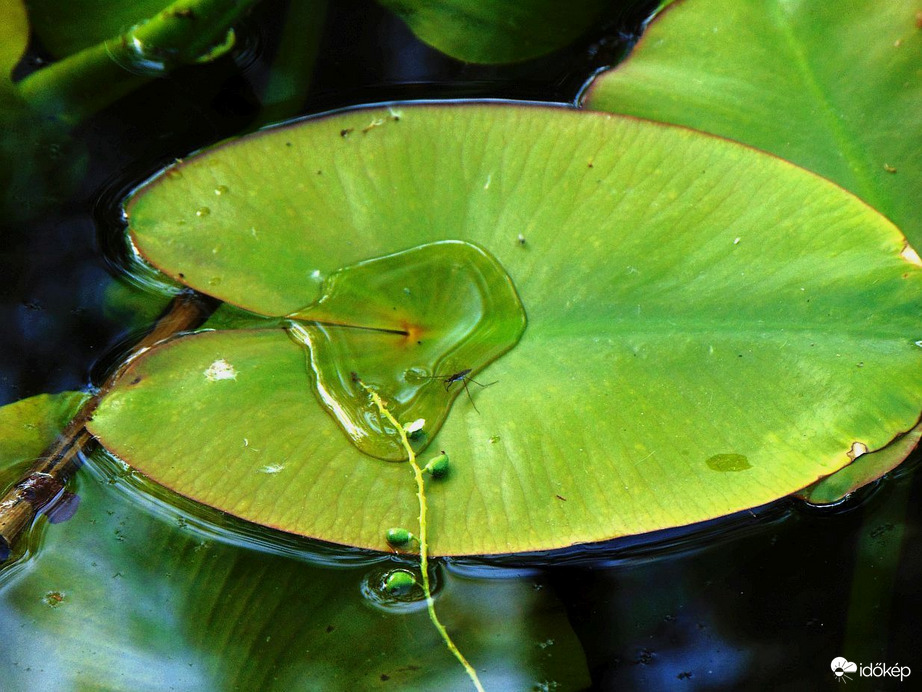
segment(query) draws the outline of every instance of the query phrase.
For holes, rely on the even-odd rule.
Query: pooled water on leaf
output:
[[[289,333],[307,348],[309,373],[320,400],[354,444],[366,454],[398,462],[407,458],[391,426],[379,413],[355,378],[376,390],[391,405],[391,412],[402,424],[424,419],[426,427],[411,438],[418,452],[433,439],[457,396],[467,390],[468,379],[515,345],[525,329],[526,315],[510,278],[495,258],[479,247],[459,240],[426,244],[340,269],[325,280],[320,300],[290,316]]]
[[[713,470],[721,472],[735,472],[747,470],[752,467],[747,457],[739,454],[719,454],[709,457],[706,461],[707,466]]]

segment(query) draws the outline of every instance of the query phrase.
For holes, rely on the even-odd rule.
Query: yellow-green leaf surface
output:
[[[604,0],[577,0],[567,3],[549,0],[378,0],[380,4],[400,16],[419,39],[451,57],[468,62],[490,64],[516,62],[546,54],[565,46],[587,31],[598,19],[609,3]]]
[[[628,60],[594,80],[585,101],[586,107],[681,124],[734,139],[776,154],[831,179],[858,195],[896,223],[915,245],[922,244],[922,216],[918,207],[922,180],[922,5],[916,0],[801,0],[687,0],[673,4],[652,23]]]
[[[441,554],[492,553],[546,549],[695,522],[765,503],[798,490],[846,465],[855,441],[874,451],[917,423],[922,395],[921,271],[898,229],[871,208],[822,178],[744,146],[692,131],[630,118],[556,108],[490,105],[400,106],[343,113],[258,133],[188,158],[142,186],[126,204],[131,232],[140,253],[173,277],[255,313],[286,316],[318,299],[324,278],[340,268],[440,240],[462,240],[488,251],[512,281],[529,320],[520,342],[477,374],[487,388],[470,387],[473,401],[459,396],[420,463],[444,449],[453,463],[448,478],[428,481],[432,549]],[[90,428],[110,450],[158,482],[199,501],[255,522],[339,543],[384,549],[384,532],[395,525],[414,529],[418,507],[409,466],[385,462],[360,453],[315,396],[302,347],[277,328],[208,331],[162,344],[137,360],[98,410]]]

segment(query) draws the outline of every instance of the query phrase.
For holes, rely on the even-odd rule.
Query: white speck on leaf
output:
[[[854,460],[868,452],[868,447],[864,444],[855,440],[852,445],[847,455],[850,459]]]
[[[901,251],[900,256],[906,261],[917,266],[922,266],[922,260],[916,250],[906,243]]]
[[[285,466],[281,464],[270,464],[272,465],[267,465],[260,468],[259,471],[266,474],[276,474],[283,470]]]
[[[425,424],[425,419],[419,418],[409,423],[404,425],[404,429],[407,434],[411,434],[416,432],[422,430]]]
[[[237,376],[237,371],[231,364],[224,359],[218,359],[213,362],[204,372],[205,377],[210,381],[231,380],[236,380]]]
[[[385,123],[385,120],[382,118],[375,118],[364,128],[362,129],[362,133],[364,134],[377,127],[379,127]]]

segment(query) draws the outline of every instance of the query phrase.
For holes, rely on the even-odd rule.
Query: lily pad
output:
[[[446,480],[429,482],[432,551],[441,554],[497,553],[548,549],[701,521],[783,497],[846,465],[855,441],[874,451],[917,423],[922,396],[921,274],[918,260],[894,225],[839,187],[784,161],[728,141],[673,126],[571,109],[494,105],[394,106],[322,117],[225,143],[168,169],[136,191],[126,205],[133,241],[144,256],[171,276],[251,312],[273,317],[289,315],[319,299],[324,279],[344,267],[438,241],[463,241],[488,251],[509,277],[529,318],[520,342],[484,368],[478,379],[493,385],[456,400],[430,447],[450,454],[453,468]],[[194,499],[261,524],[338,543],[382,549],[387,528],[414,525],[417,512],[410,469],[359,452],[315,396],[302,348],[269,318],[265,328],[232,329],[232,318],[224,329],[194,334],[158,346],[134,362],[89,425],[105,446],[149,477]]]
[[[922,245],[922,218],[917,201],[922,184],[922,129],[919,125],[922,95],[922,8],[916,0],[843,0],[839,2],[768,0],[699,0],[674,3],[651,24],[629,59],[594,80],[585,99],[586,107],[684,125],[734,139],[773,153],[838,182],[893,220],[915,245]]]
[[[491,64],[517,62],[543,55],[568,45],[591,27],[610,4],[605,0],[576,0],[567,4],[553,0],[415,0],[377,0],[401,18],[421,41],[454,58],[467,62]]]

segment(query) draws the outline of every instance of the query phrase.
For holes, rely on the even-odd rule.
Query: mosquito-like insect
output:
[[[497,383],[496,381],[486,384],[482,384],[472,379],[470,376],[472,369],[468,368],[447,376],[434,376],[427,378],[441,380],[444,385],[445,391],[450,391],[453,384],[460,382],[464,388],[475,411],[479,412],[469,390],[468,383],[472,383],[482,388],[485,388]]]

